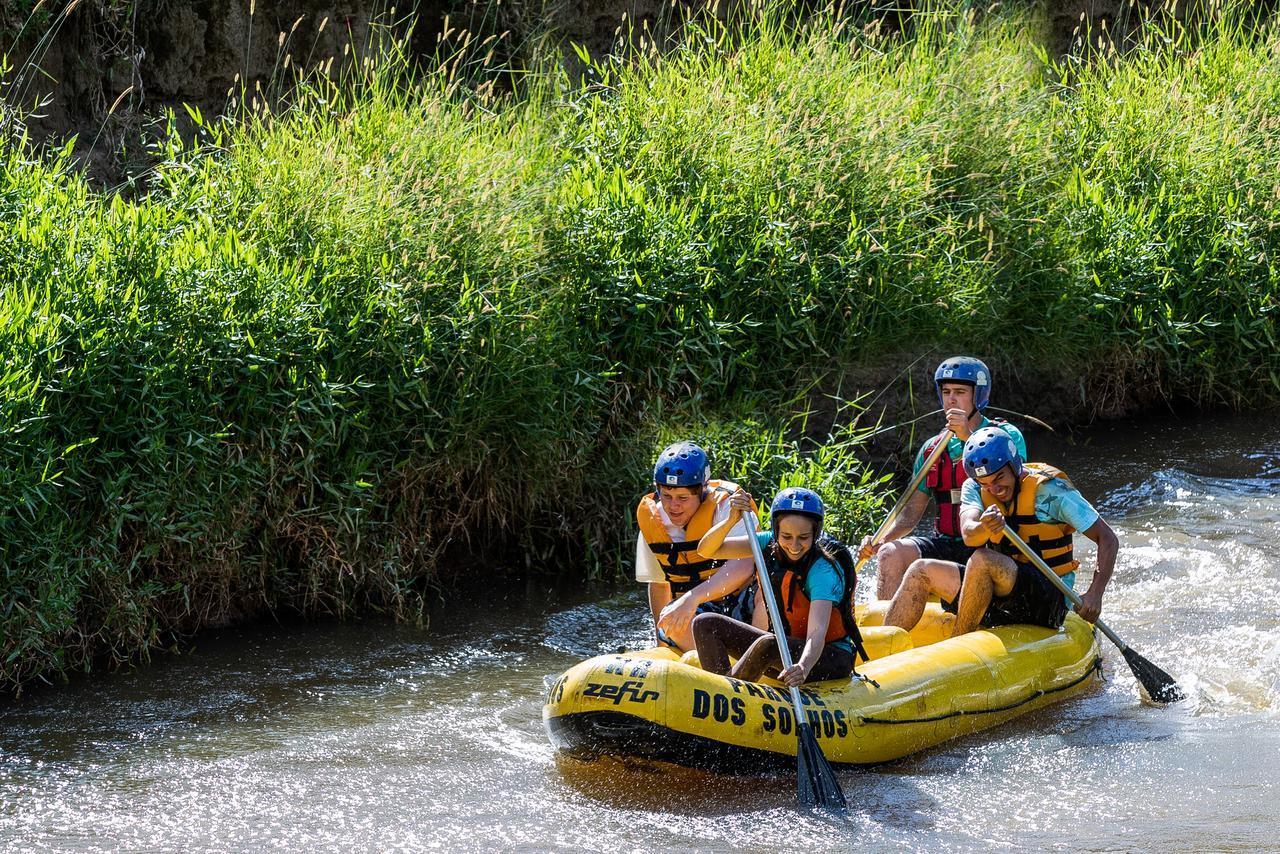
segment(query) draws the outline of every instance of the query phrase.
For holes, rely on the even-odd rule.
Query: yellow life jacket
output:
[[[642,498],[637,508],[637,520],[640,531],[650,549],[656,556],[674,596],[682,595],[713,575],[726,561],[702,558],[697,551],[702,537],[713,526],[716,509],[739,488],[735,483],[712,479],[705,486],[701,504],[685,527],[686,538],[684,542],[673,542],[664,522],[657,493],[651,493]]]
[[[1035,500],[1039,485],[1059,477],[1070,487],[1071,482],[1062,471],[1043,463],[1026,463],[1011,508],[995,500],[985,487],[981,491],[983,506],[996,506],[1004,514],[1006,523],[1060,576],[1068,575],[1078,569],[1079,563],[1073,556],[1073,527],[1063,522],[1043,522],[1035,515]],[[992,538],[991,542],[999,551],[1024,564],[1030,563],[1029,559],[1000,534]]]

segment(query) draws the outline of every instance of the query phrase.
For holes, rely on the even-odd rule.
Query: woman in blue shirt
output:
[[[771,508],[771,530],[756,532],[768,574],[778,602],[794,664],[783,671],[774,635],[768,631],[768,616],[758,589],[751,625],[719,614],[699,614],[692,622],[694,640],[703,670],[753,682],[766,672],[790,686],[827,679],[847,678],[853,670],[854,654],[849,634],[851,587],[833,551],[845,546],[822,534],[824,507],[817,494],[805,488],[788,488],[776,497]],[[750,505],[750,496],[740,490],[730,498],[730,515],[703,535],[698,552],[707,559],[728,559],[752,556],[747,536],[726,536]],[[738,656],[738,662],[730,669],[729,656]]]

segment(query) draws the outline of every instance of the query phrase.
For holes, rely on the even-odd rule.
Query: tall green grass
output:
[[[202,121],[196,142],[160,138],[149,194],[132,201],[91,190],[61,157],[9,141],[0,152],[0,562],[0,680],[9,686],[136,655],[198,628],[269,612],[419,614],[425,583],[455,574],[471,554],[623,572],[632,506],[663,441],[694,436],[710,445],[720,471],[761,494],[801,480],[825,491],[846,534],[865,529],[879,508],[878,486],[859,461],[859,429],[844,427],[828,445],[793,439],[820,383],[888,355],[959,349],[1062,380],[1045,395],[1077,401],[1082,418],[1133,399],[1244,407],[1280,398],[1280,362],[1275,343],[1280,32],[1221,28],[1194,42],[1151,38],[1121,59],[1062,67],[1046,60],[1024,16],[973,17],[944,12],[918,15],[908,38],[884,38],[828,13],[784,26],[770,13],[691,29],[674,50],[595,63],[584,83],[551,68],[522,79],[514,96],[464,85],[459,56],[410,76],[394,49],[368,56],[339,85],[312,78],[274,113],[264,105],[233,122]]]

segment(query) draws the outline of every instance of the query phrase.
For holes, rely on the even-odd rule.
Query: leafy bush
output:
[[[1222,29],[1194,46],[1154,38],[1121,61],[1062,67],[1047,62],[1018,16],[918,15],[910,39],[879,37],[828,13],[786,26],[765,12],[750,20],[692,30],[672,52],[595,65],[585,86],[550,67],[508,97],[462,86],[453,61],[405,83],[397,53],[371,57],[340,84],[310,80],[281,112],[205,122],[195,143],[163,138],[150,194],[132,201],[91,191],[64,159],[9,142],[0,153],[0,418],[7,464],[0,471],[0,679],[9,685],[138,654],[195,629],[269,611],[419,615],[424,584],[449,575],[471,550],[492,557],[495,545],[567,549],[574,569],[616,574],[625,561],[631,509],[664,440],[692,436],[710,444],[720,471],[762,495],[791,482],[816,486],[833,505],[833,521],[851,538],[880,511],[878,486],[858,461],[858,432],[843,426],[825,446],[794,440],[816,382],[889,353],[952,347],[1065,378],[1053,396],[1079,399],[1084,417],[1122,398],[1239,406],[1275,401],[1280,385],[1275,337],[1280,33]]]

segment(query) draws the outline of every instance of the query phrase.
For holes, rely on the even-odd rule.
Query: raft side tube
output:
[[[1028,626],[1000,627],[886,655],[858,668],[879,684],[837,679],[804,686],[801,690],[807,716],[829,761],[847,764],[867,764],[895,759],[954,737],[985,728],[1085,690],[1097,674],[1098,650],[1092,627],[1072,613],[1060,631]],[[759,767],[762,753],[793,762],[796,747],[795,720],[785,691],[776,685],[751,683],[707,673],[678,661],[669,649],[593,658],[569,669],[552,687],[543,717],[556,748],[574,755],[610,754],[663,760],[719,770],[740,754]]]

